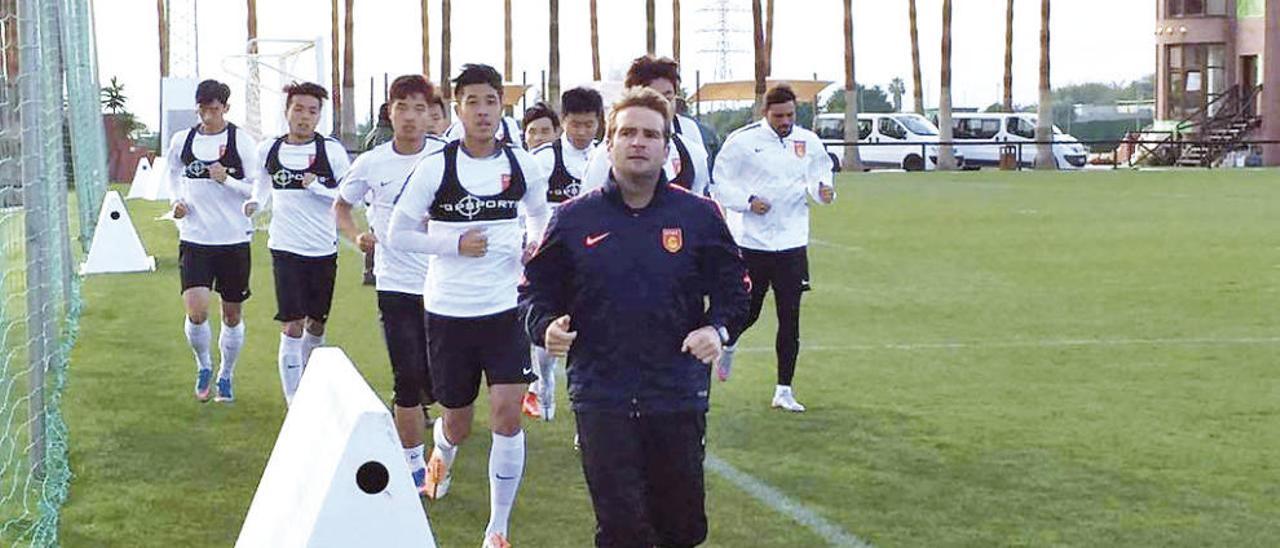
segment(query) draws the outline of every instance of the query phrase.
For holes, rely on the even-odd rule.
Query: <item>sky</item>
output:
[[[1058,0],[1051,15],[1053,86],[1087,82],[1125,82],[1154,73],[1155,2],[1148,0]],[[154,131],[159,115],[159,72],[156,4],[155,0],[94,0],[99,76],[104,86],[113,75],[124,84],[129,109]],[[247,38],[245,2],[230,0],[171,0],[171,71],[226,81],[233,89],[230,119],[239,122],[244,111],[235,108],[245,89],[243,52]],[[369,116],[371,77],[376,108],[383,95],[383,78],[421,70],[420,0],[356,0],[354,10],[357,121]],[[682,79],[691,93],[698,74],[703,82],[714,81],[723,66],[735,81],[753,78],[751,0],[683,0],[682,5]],[[776,0],[773,77],[843,81],[843,9],[841,0]],[[957,0],[953,2],[953,103],[958,107],[984,107],[1000,100],[1002,92],[1005,0]],[[853,0],[856,74],[859,84],[885,86],[896,76],[907,82],[910,107],[911,65],[907,0]],[[503,0],[454,0],[452,66],[454,72],[465,62],[484,62],[503,69]],[[645,52],[644,2],[637,0],[599,0],[599,36],[604,79],[621,79],[630,60]],[[258,37],[265,39],[321,39],[326,49],[330,30],[330,2],[323,0],[258,0]],[[515,81],[524,70],[536,90],[548,59],[547,0],[513,0]],[[1015,0],[1014,102],[1031,105],[1037,101],[1040,5],[1038,0]],[[561,89],[591,80],[588,0],[560,0]],[[920,46],[926,105],[936,107],[940,66],[941,0],[918,0]],[[670,56],[672,50],[671,2],[657,1],[657,53]],[[430,0],[432,80],[440,80],[440,1]],[[727,4],[728,56],[719,54],[720,4]],[[292,69],[301,77],[317,73],[314,55]],[[264,95],[264,120],[272,117],[277,96]],[[326,64],[320,83],[328,87],[331,79]],[[275,88],[275,78],[264,72],[264,82]]]

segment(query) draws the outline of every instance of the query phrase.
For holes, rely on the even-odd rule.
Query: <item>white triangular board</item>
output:
[[[167,158],[159,155],[151,165],[145,176],[140,178],[136,176],[128,194],[127,199],[142,199],[152,201],[167,201],[169,197],[169,190],[165,179],[168,175],[168,165]]]
[[[152,167],[150,162],[146,156],[139,157],[139,159],[135,169],[135,173],[131,181],[130,194],[132,194],[135,187],[150,177],[150,172]]]
[[[155,271],[155,259],[147,254],[132,224],[129,214],[119,193],[115,191],[108,191],[104,198],[88,255],[80,270],[81,275],[104,273],[134,272]]]
[[[391,547],[436,547],[423,505],[409,473],[391,414],[340,348],[315,349],[291,404],[236,543],[236,548],[306,548],[366,546]]]

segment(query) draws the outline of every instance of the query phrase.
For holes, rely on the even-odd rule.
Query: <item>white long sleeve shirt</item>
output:
[[[779,136],[766,121],[761,120],[737,130],[727,138],[716,159],[712,195],[724,208],[742,213],[742,231],[736,236],[740,247],[760,251],[779,251],[806,246],[809,242],[809,204],[806,194],[820,204],[819,185],[832,186],[831,161],[817,134],[800,127],[794,127],[788,135]],[[750,212],[751,197],[763,198],[771,205],[770,210],[763,215]]]
[[[347,152],[341,143],[332,139],[325,139],[323,145],[334,179],[329,187],[318,179],[302,189],[286,180],[276,181],[264,168],[262,176],[255,182],[253,196],[250,201],[258,204],[259,208],[271,207],[268,248],[309,257],[322,257],[337,253],[338,241],[336,221],[331,210],[334,199],[338,196],[337,182],[345,175],[351,164]],[[278,153],[279,163],[290,170],[306,170],[316,161],[317,145],[312,141],[297,145],[281,142]],[[269,160],[269,152],[277,139],[269,139],[259,145],[258,154],[264,167]]]
[[[673,135],[668,150],[668,157],[663,169],[668,181],[675,181],[683,167],[679,151],[682,143],[693,164],[694,178],[690,191],[699,196],[704,196],[711,182],[711,172],[708,166],[708,156],[701,142],[691,143],[680,135]],[[582,182],[581,194],[585,194],[604,185],[608,178],[612,165],[607,144],[601,143],[593,152],[588,162]]]
[[[446,152],[440,151],[425,157],[411,175],[393,210],[389,231],[390,245],[401,250],[431,254],[424,292],[424,308],[435,314],[462,318],[486,316],[514,309],[517,304],[517,286],[522,273],[521,259],[525,241],[538,241],[548,222],[547,176],[534,158],[522,149],[510,147],[525,181],[525,189],[516,206],[525,217],[523,228],[520,215],[514,213],[508,218],[468,221],[430,219],[430,212],[435,205],[467,218],[474,216],[483,217],[487,211],[510,206],[500,198],[512,183],[511,165],[501,146],[490,156],[474,159],[460,146],[456,158],[456,178],[465,196],[451,203],[444,196],[457,188],[442,190],[446,168]],[[458,249],[460,237],[471,228],[483,228],[487,237],[487,253],[481,257],[462,256]]]
[[[195,132],[191,144],[191,153],[195,159],[193,164],[206,164],[218,161],[228,149],[229,127],[218,133],[205,135],[194,128],[174,133],[165,156],[168,168],[164,176],[169,192],[171,205],[182,203],[187,207],[187,215],[176,221],[180,240],[201,245],[234,245],[250,242],[253,230],[252,221],[242,213],[242,203],[251,196],[253,181],[260,177],[261,166],[254,141],[246,132],[236,129],[235,152],[239,155],[244,173],[229,173],[224,183],[220,183],[207,176],[206,167],[197,165],[188,174],[188,166],[181,158],[189,133]],[[187,177],[196,173],[204,173],[205,177]]]
[[[421,159],[441,149],[445,143],[439,139],[428,136],[421,151],[413,154],[400,154],[394,148],[394,141],[382,144],[358,156],[340,183],[339,192],[342,200],[353,205],[360,204],[368,197],[370,226],[377,239],[374,256],[374,271],[377,290],[421,295],[424,287],[429,258],[428,254],[405,251],[388,244],[390,219],[395,203],[414,168]]]

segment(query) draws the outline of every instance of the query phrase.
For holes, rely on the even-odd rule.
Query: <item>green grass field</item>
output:
[[[1280,543],[1280,331],[1280,215],[1280,171],[1192,171],[1184,172],[884,174],[841,178],[839,204],[815,210],[810,258],[814,290],[806,295],[796,393],[810,412],[791,416],[767,409],[773,386],[772,309],[744,340],[731,382],[715,387],[707,438],[709,452],[842,530],[877,546],[1274,546]],[[199,405],[191,396],[194,367],[182,333],[174,227],[150,220],[164,210],[160,203],[130,202],[133,219],[159,272],[86,279],[83,327],[73,358],[65,402],[74,479],[62,521],[62,541],[69,546],[227,546],[234,542],[284,415],[274,357],[278,340],[265,233],[255,239],[253,297],[247,307],[248,341],[237,372],[237,403]],[[511,527],[519,546],[590,546],[594,523],[572,441],[571,413],[552,423],[528,424],[528,465]],[[709,472],[710,546],[822,546],[820,534],[752,497],[733,481]],[[371,289],[359,285],[360,257],[344,248],[328,341],[346,350],[380,394],[389,395],[391,383]],[[441,546],[476,546],[487,518],[487,436],[479,435],[461,449],[450,497],[428,508]]]

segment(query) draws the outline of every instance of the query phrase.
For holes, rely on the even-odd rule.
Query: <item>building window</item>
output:
[[[1227,0],[1165,0],[1165,17],[1170,18],[1214,16],[1227,16]]]
[[[1221,105],[1214,102],[1226,92],[1225,49],[1224,44],[1183,44],[1167,46],[1167,70],[1168,78],[1165,85],[1168,100],[1166,118],[1175,119],[1184,119],[1198,114],[1205,109],[1212,116]]]

